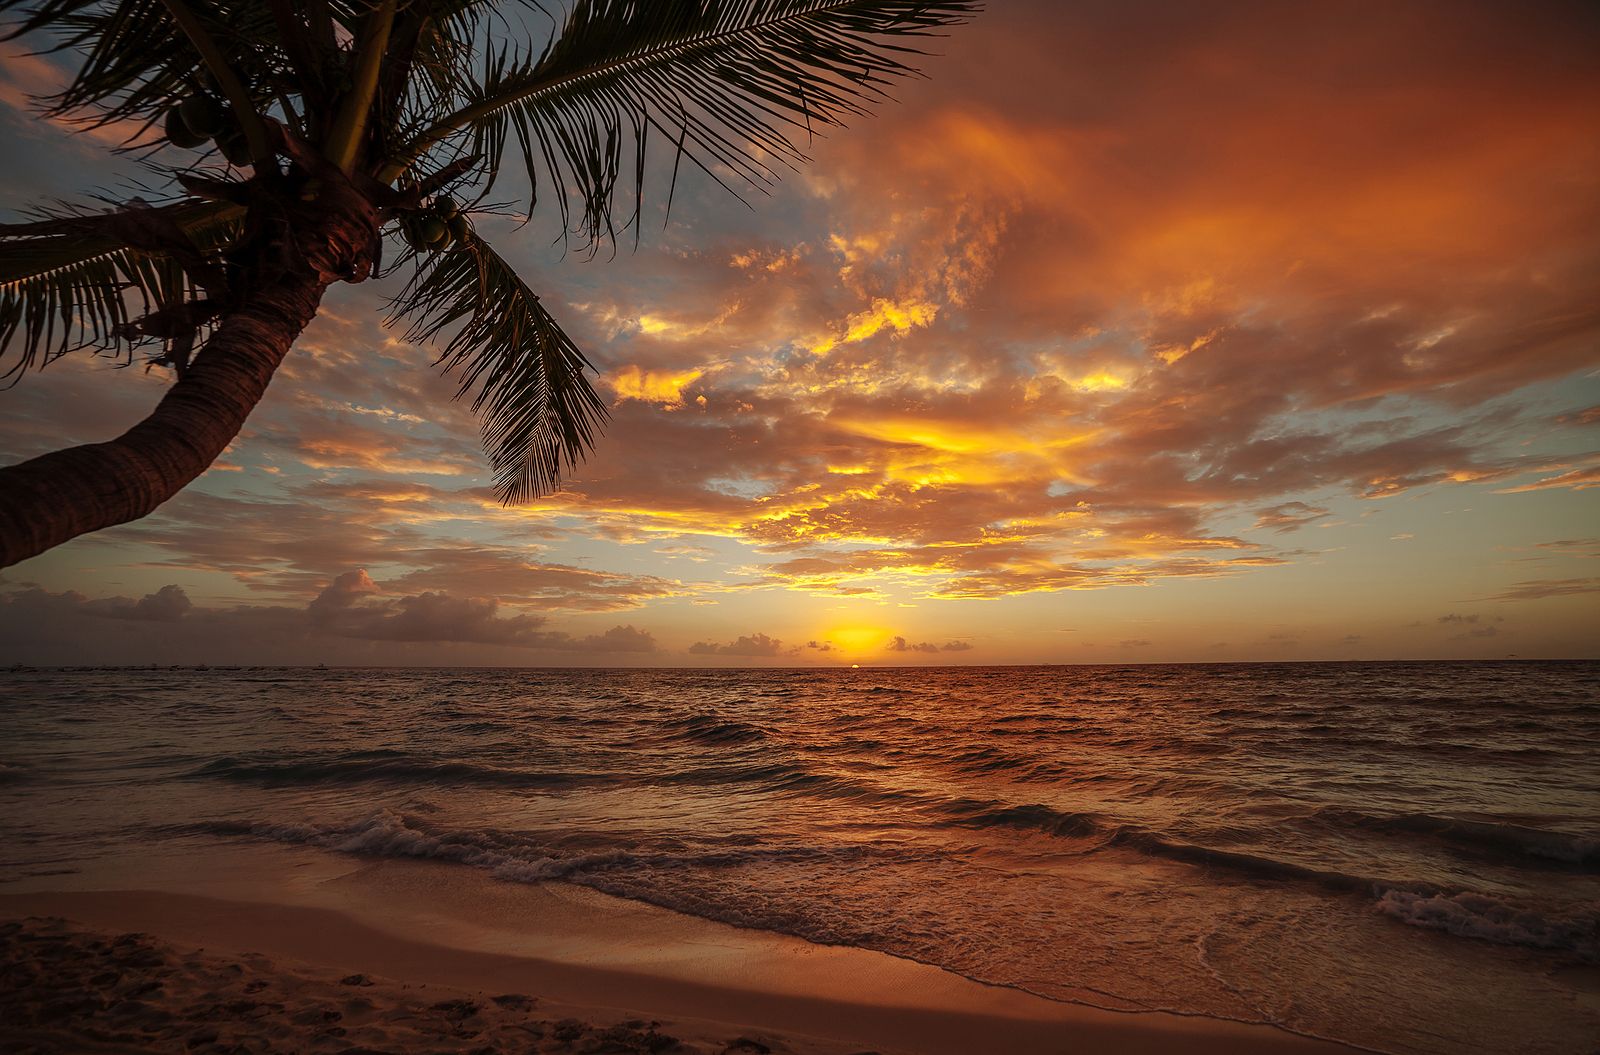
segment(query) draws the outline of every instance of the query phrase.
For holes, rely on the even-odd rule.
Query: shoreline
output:
[[[684,1039],[683,1051],[758,1050],[725,1046],[742,1037],[797,1055],[831,1055],[866,1050],[903,1055],[959,1055],[988,1051],[1057,1051],[1301,1053],[1363,1050],[1265,1025],[1165,1012],[1104,1010],[977,982],[939,968],[859,948],[815,945],[783,934],[739,928],[566,884],[513,884],[460,866],[422,861],[351,862],[320,853],[234,852],[179,856],[110,873],[33,878],[0,895],[0,917],[58,916],[107,933],[146,932],[184,952],[258,954],[333,978],[360,973],[396,984],[481,994],[522,993],[537,998],[540,1014],[581,1020],[596,1028],[626,1020],[659,1021],[662,1031]],[[228,869],[206,873],[195,862],[231,858]]]

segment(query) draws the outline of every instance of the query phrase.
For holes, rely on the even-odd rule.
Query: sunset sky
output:
[[[648,201],[639,249],[563,255],[547,220],[481,219],[477,228],[518,264],[595,365],[614,420],[596,452],[560,493],[525,508],[497,504],[472,414],[423,348],[382,327],[386,282],[337,287],[224,461],[148,520],[83,538],[2,573],[0,662],[658,665],[1013,663],[1600,656],[1600,9],[1591,3],[1141,3],[1000,0],[942,42],[894,106],[809,148],[815,163],[746,207],[706,179],[685,174],[664,229],[665,180]],[[118,433],[148,412],[169,378],[78,355],[0,393],[0,457],[6,462]],[[24,101],[55,74],[11,44],[0,67],[6,206],[121,185],[102,142],[39,121]]]

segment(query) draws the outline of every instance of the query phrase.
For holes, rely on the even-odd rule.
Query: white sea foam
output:
[[[317,846],[339,852],[364,856],[421,858],[450,861],[490,870],[499,877],[519,881],[534,881],[557,878],[582,865],[584,858],[561,861],[547,856],[520,854],[513,849],[488,845],[485,836],[472,833],[434,833],[412,825],[403,815],[382,809],[350,825],[296,825],[257,823],[212,826],[222,834],[230,830],[262,838]]]
[[[224,822],[194,826],[193,830],[220,835],[246,835],[275,841],[315,846],[338,852],[371,857],[405,857],[449,861],[487,870],[499,878],[520,883],[568,879],[579,880],[584,873],[624,871],[633,868],[718,867],[771,858],[852,859],[866,851],[845,847],[828,848],[786,847],[671,853],[616,850],[566,856],[547,855],[523,838],[490,831],[430,831],[421,820],[388,810],[378,810],[355,822],[342,825],[315,825],[256,822]]]
[[[1600,960],[1600,914],[1564,916],[1550,916],[1488,895],[1472,892],[1427,894],[1403,890],[1388,890],[1381,895],[1376,905],[1378,911],[1411,925],[1444,931],[1454,935],[1485,940],[1501,944],[1570,951],[1587,960]]]

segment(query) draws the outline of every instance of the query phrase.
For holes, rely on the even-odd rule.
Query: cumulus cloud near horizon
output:
[[[784,654],[782,641],[762,632],[749,635],[742,635],[732,642],[724,644],[710,641],[696,642],[687,649],[689,654],[698,655],[721,655],[751,657],[772,657]]]
[[[182,587],[172,583],[136,600],[121,596],[93,599],[77,591],[52,592],[32,584],[0,594],[0,633],[15,641],[43,628],[81,626],[84,619],[110,619],[183,625],[183,635],[198,646],[213,639],[248,636],[292,640],[313,637],[418,645],[480,645],[576,653],[653,653],[658,646],[650,631],[627,624],[584,636],[549,628],[546,616],[526,613],[507,613],[497,599],[456,596],[442,591],[392,595],[362,568],[338,575],[304,606],[251,605],[211,608],[196,606]]]
[[[9,603],[23,610],[67,612],[75,611],[87,616],[145,622],[178,622],[194,608],[187,594],[179,585],[167,585],[136,600],[122,596],[92,599],[75,590],[52,593],[36,585],[29,584],[7,594],[0,594],[0,610]]]
[[[903,652],[932,653],[970,651],[974,646],[969,642],[958,640],[952,640],[942,644],[927,642],[910,643],[904,636],[895,635],[886,647],[886,651]]]

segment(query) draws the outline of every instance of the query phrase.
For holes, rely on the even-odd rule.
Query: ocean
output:
[[[1257,1022],[1388,1052],[1591,1052],[1600,1038],[1600,663],[1488,662],[763,670],[377,669],[48,670],[0,672],[0,886],[109,863],[135,846],[288,843],[357,858],[418,856],[487,871],[508,882],[577,884],[723,922],[890,953],[1045,997],[1122,1010],[1155,1009]]]

